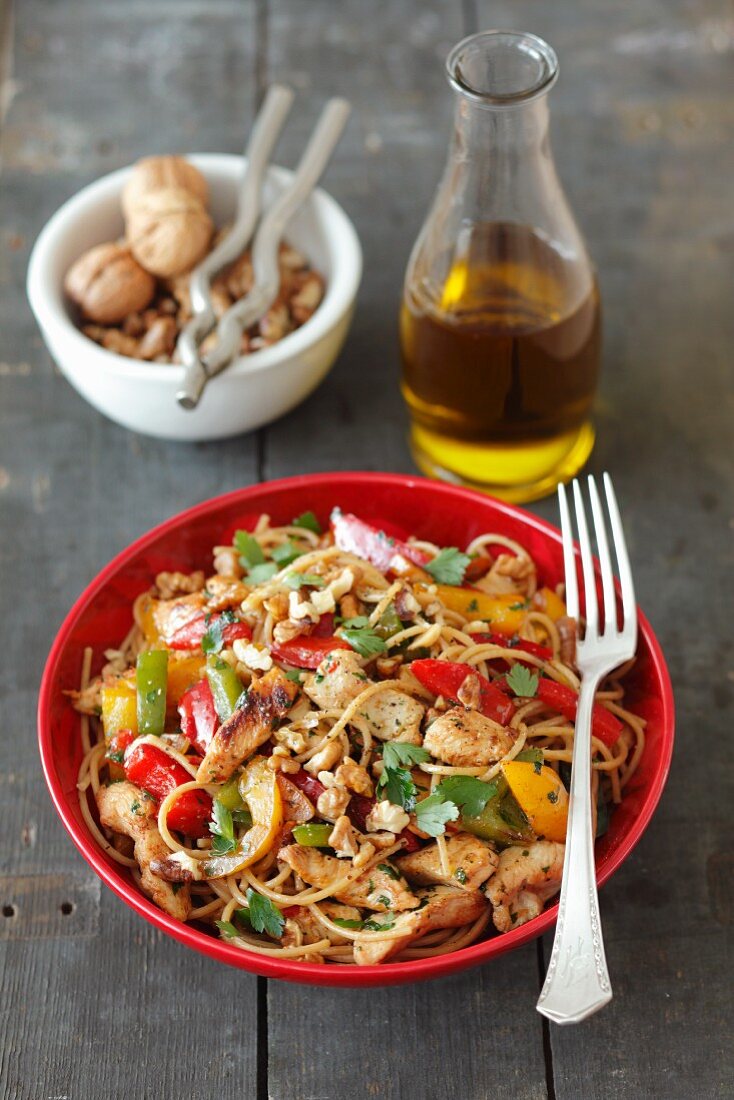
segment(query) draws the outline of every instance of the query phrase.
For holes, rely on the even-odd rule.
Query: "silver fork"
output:
[[[610,476],[603,474],[613,547],[616,555],[622,599],[622,625],[618,626],[613,568],[603,508],[593,476],[587,479],[602,582],[602,626],[600,619],[590,537],[581,489],[578,481],[572,482],[585,594],[585,633],[577,644],[577,665],[582,676],[575,727],[565,858],[556,931],[546,979],[537,1004],[538,1011],[558,1024],[578,1023],[603,1007],[612,998],[600,923],[595,870],[591,794],[591,719],[595,693],[602,678],[635,654],[637,635],[637,613],[632,578],[619,511]],[[570,511],[564,485],[558,489],[562,527],[567,607],[569,616],[579,621],[579,598]]]

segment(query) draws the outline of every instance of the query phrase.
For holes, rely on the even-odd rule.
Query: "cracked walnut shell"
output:
[[[171,155],[145,157],[136,163],[122,193],[122,206],[126,218],[130,217],[134,208],[144,196],[153,191],[175,187],[184,189],[196,197],[206,207],[208,203],[208,184],[201,172],[182,157]]]
[[[109,325],[123,321],[128,315],[145,309],[153,298],[156,287],[154,278],[133,257],[128,247],[119,243],[111,242],[96,246],[86,252],[71,266],[64,279],[64,288],[67,295],[79,308],[85,318],[98,324]]]
[[[146,270],[163,278],[169,278],[182,274],[196,265],[207,254],[213,231],[213,223],[201,201],[183,188],[171,187],[152,191],[142,196],[133,209],[127,221],[127,238],[134,256]]]

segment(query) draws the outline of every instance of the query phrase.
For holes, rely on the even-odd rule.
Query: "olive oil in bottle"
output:
[[[595,439],[590,417],[600,366],[600,303],[593,267],[557,176],[549,142],[547,94],[557,77],[557,58],[549,45],[531,34],[495,31],[475,35],[457,44],[447,60],[448,79],[457,94],[453,137],[444,174],[407,266],[401,310],[402,389],[411,417],[411,442],[417,464],[429,475],[478,487],[513,501],[534,500],[575,474],[587,459]]]

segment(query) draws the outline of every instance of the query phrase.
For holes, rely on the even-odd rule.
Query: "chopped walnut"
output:
[[[319,796],[317,802],[317,810],[319,815],[329,821],[335,822],[345,811],[349,803],[352,794],[343,787],[334,785]]]
[[[376,670],[379,678],[384,680],[394,678],[397,671],[403,663],[403,659],[401,655],[397,655],[393,657],[381,657],[376,660]]]
[[[348,619],[355,618],[361,615],[361,607],[356,598],[353,594],[350,593],[343,596],[339,603],[339,608],[340,614],[343,619]]]
[[[164,572],[157,573],[155,580],[155,585],[159,595],[163,599],[169,599],[181,595],[196,593],[203,588],[205,579],[203,571],[196,571],[190,574],[186,574],[179,572]]]
[[[208,611],[219,611],[229,608],[238,607],[246,597],[249,590],[243,582],[232,576],[221,576],[216,574],[206,579],[206,589],[209,595]]]
[[[341,759],[343,752],[340,742],[337,740],[330,741],[308,761],[304,764],[304,769],[313,775],[317,775],[320,771],[328,771]]]
[[[230,579],[239,579],[243,576],[243,572],[238,553],[234,547],[216,547],[213,564],[215,571],[218,575],[226,577]]]
[[[337,856],[341,858],[353,858],[358,853],[358,834],[347,816],[341,815],[336,821],[328,840],[329,846],[333,848]]]
[[[365,768],[347,757],[342,764],[335,771],[335,781],[358,794],[368,797],[373,794],[373,786],[371,778]]]

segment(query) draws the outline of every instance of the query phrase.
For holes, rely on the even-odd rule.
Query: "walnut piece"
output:
[[[127,237],[134,256],[147,271],[164,278],[170,278],[188,271],[198,263],[208,251],[213,231],[213,223],[201,201],[189,192],[178,186],[149,192],[141,196],[131,212],[127,222]]]
[[[85,253],[74,263],[67,273],[64,282],[64,288],[67,295],[79,308],[86,318],[99,324],[114,324],[147,307],[155,294],[155,280],[133,257],[129,248],[118,243],[111,242],[96,246]]]
[[[208,203],[208,186],[205,178],[200,171],[182,157],[171,155],[142,158],[134,167],[131,175],[122,192],[122,207],[126,218],[130,217],[134,208],[142,197],[153,191],[169,188],[180,188],[189,192],[197,198],[205,207]]]

